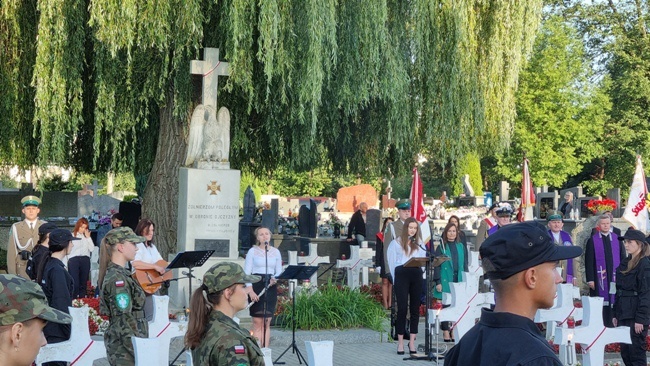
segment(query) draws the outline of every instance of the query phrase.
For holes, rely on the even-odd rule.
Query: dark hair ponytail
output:
[[[187,331],[185,337],[185,347],[189,349],[195,349],[201,342],[206,332],[209,321],[209,317],[212,310],[213,304],[218,304],[222,297],[224,289],[218,292],[204,295],[204,291],[208,292],[204,284],[202,286],[195,290],[190,300],[189,308],[190,312]]]

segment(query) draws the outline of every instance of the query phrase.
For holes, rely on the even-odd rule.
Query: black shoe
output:
[[[397,355],[403,355],[406,353],[403,351],[397,351]]]
[[[410,350],[410,341],[409,344],[409,353],[411,354],[415,354],[417,353],[417,349],[414,351]]]

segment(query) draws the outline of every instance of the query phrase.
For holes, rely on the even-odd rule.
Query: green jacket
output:
[[[197,348],[192,350],[192,354],[194,366],[218,366],[222,365],[241,366],[264,366],[263,354],[256,341],[248,332],[244,330],[228,316],[217,310],[212,310],[211,313],[205,336]]]

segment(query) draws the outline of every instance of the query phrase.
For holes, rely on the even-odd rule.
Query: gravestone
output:
[[[546,219],[548,213],[557,210],[559,201],[559,195],[557,191],[550,192],[541,192],[536,195],[536,200],[534,216],[540,219]]]
[[[606,328],[603,324],[602,314],[603,298],[582,296],[583,312],[583,318],[582,325],[574,329],[557,327],[555,335],[554,342],[560,345],[560,360],[566,359],[567,346],[570,339],[572,345],[569,349],[575,361],[575,344],[581,344],[583,349],[582,362],[582,366],[599,366],[604,364],[604,352],[606,344],[617,343],[631,343],[630,332],[629,327]]]
[[[339,212],[349,213],[354,212],[361,202],[366,202],[369,207],[376,207],[378,203],[378,194],[374,187],[368,184],[361,184],[353,186],[340,188],[337,193],[336,206]]]
[[[462,184],[464,193],[466,197],[471,197],[475,196],[475,193],[473,187],[471,186],[469,174],[464,174],[462,178],[461,183]]]
[[[376,234],[380,232],[382,223],[382,214],[381,210],[377,209],[368,209],[366,212],[366,240],[374,242],[376,239]]]
[[[86,194],[77,198],[77,202],[78,212],[76,216],[80,217],[83,216],[90,217],[93,213],[93,211],[103,214],[107,214],[111,210],[118,211],[121,200],[110,195],[102,195],[93,197],[92,195]]]
[[[594,215],[587,207],[588,202],[593,199],[599,199],[599,197],[584,197],[584,196],[576,199],[576,205],[575,207],[579,208],[580,216],[580,218],[586,218]]]
[[[262,226],[270,229],[272,234],[278,234],[278,228],[279,206],[278,199],[271,199],[270,210],[264,210],[262,213]]]
[[[499,185],[499,200],[502,201],[506,201],[509,199],[509,195],[510,187],[509,183],[505,181],[501,181]]]
[[[296,264],[303,264],[307,266],[318,266],[322,263],[330,263],[330,256],[318,256],[317,252],[318,244],[316,243],[309,243],[309,252],[307,256],[296,256]],[[315,272],[310,279],[310,283],[315,286],[317,285],[318,273],[319,272]],[[289,253],[291,259],[292,253],[296,254],[298,252],[291,251]]]
[[[255,194],[249,185],[244,193],[243,208],[243,217],[239,224],[239,238],[240,248],[244,253],[255,244],[255,239],[254,230],[261,225],[253,222],[256,212],[256,201]]]
[[[607,193],[606,197],[616,202],[616,209],[613,210],[612,213],[614,217],[621,217],[621,190],[622,189],[618,188],[607,189]]]
[[[41,348],[36,359],[36,365],[52,361],[65,361],[70,362],[74,361],[74,366],[92,366],[94,361],[106,357],[106,349],[103,341],[95,341],[91,339],[88,321],[89,307],[85,306],[80,308],[68,307],[69,313],[72,317],[71,331],[70,340],[53,344],[49,344]]]
[[[315,200],[311,199],[309,201],[310,206],[309,223],[308,222],[309,236],[311,238],[315,238],[317,237],[318,229],[318,217],[317,204]]]
[[[148,338],[155,338],[164,336],[171,340],[171,338],[184,336],[187,330],[187,322],[170,322],[168,308],[169,300],[169,296],[161,296],[153,295],[154,312],[152,321],[148,322]]]
[[[310,237],[309,235],[310,231],[309,227],[310,223],[310,219],[309,217],[311,213],[309,208],[305,205],[301,205],[299,211],[298,221],[299,229],[299,235],[306,238]]]
[[[583,314],[583,309],[574,307],[574,286],[571,284],[560,284],[557,286],[556,303],[551,309],[538,309],[535,315],[534,320],[535,323],[547,322],[546,331],[546,338],[551,339],[555,334],[556,324],[562,327],[568,327],[567,322],[571,316],[575,321],[582,320]]]

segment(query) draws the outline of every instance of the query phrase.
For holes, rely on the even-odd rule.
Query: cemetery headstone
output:
[[[509,199],[509,195],[510,187],[509,183],[505,181],[501,181],[499,185],[499,196],[500,194],[499,200],[503,201],[507,201]]]
[[[557,191],[550,192],[541,192],[536,195],[536,202],[534,216],[540,219],[546,219],[549,212],[553,211],[558,209],[559,195]]]
[[[606,197],[615,201],[616,203],[616,209],[613,210],[612,213],[615,217],[621,217],[621,190],[622,189],[618,188],[607,189],[607,193]]]
[[[309,236],[311,238],[315,238],[317,237],[318,229],[318,219],[317,215],[318,215],[316,200],[310,199],[309,224],[308,222]]]
[[[350,258],[346,260],[337,259],[336,268],[342,268],[346,269],[347,275],[347,284],[350,288],[355,289],[360,287],[359,278],[363,268],[371,267],[373,263],[372,259],[365,259],[361,258],[360,254],[361,254],[359,245],[350,245],[350,249],[351,253]]]
[[[309,217],[310,213],[310,211],[308,207],[304,205],[300,207],[299,212],[298,222],[299,228],[299,235],[302,237],[310,237],[310,230],[309,226],[311,221]]]
[[[278,230],[279,208],[279,202],[277,198],[273,198],[275,199],[271,199],[271,206],[270,210],[271,216],[271,222],[268,222],[270,228],[272,233],[278,234]]]
[[[256,201],[255,194],[249,185],[244,193],[243,208],[243,217],[239,224],[239,242],[241,251],[245,252],[253,246],[255,242],[254,230],[260,225],[253,222],[256,211]]]
[[[382,223],[382,214],[381,210],[377,209],[368,209],[366,212],[366,240],[375,242],[376,238],[376,234],[380,232]]]
[[[568,321],[571,316],[575,321],[582,320],[583,314],[583,309],[574,306],[574,286],[571,284],[559,284],[557,287],[556,302],[555,306],[549,309],[539,309],[536,313],[534,319],[535,323],[547,322],[546,337],[547,339],[551,339],[555,333],[556,324],[562,327],[568,327]]]
[[[366,202],[369,207],[376,207],[378,202],[378,194],[374,187],[368,184],[361,184],[353,186],[340,188],[337,194],[336,208],[340,212],[354,212],[355,210],[361,202]]]
[[[576,207],[579,208],[580,216],[580,218],[586,218],[593,215],[593,213],[588,209],[587,205],[590,200],[594,199],[598,199],[598,197],[584,197],[584,196],[576,199]]]

